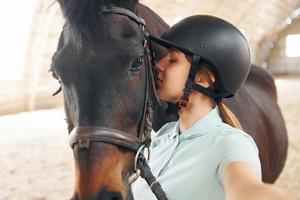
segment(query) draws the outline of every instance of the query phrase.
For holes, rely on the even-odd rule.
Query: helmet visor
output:
[[[191,56],[196,53],[193,52],[191,51],[190,50],[179,46],[173,42],[165,39],[163,38],[161,38],[150,35],[150,40],[160,45],[169,49],[169,48],[173,48],[172,47],[177,49],[185,54],[191,55]]]

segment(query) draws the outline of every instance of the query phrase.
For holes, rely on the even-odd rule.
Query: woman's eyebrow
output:
[[[175,48],[171,48],[170,50],[171,54],[179,55],[184,54],[182,52]]]

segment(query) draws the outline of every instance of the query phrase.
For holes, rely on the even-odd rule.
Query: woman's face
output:
[[[184,87],[188,77],[190,67],[190,63],[185,54],[173,48],[169,50],[167,55],[160,59],[156,66],[159,72],[158,75],[158,79],[156,83],[158,95],[161,99],[172,103],[176,103],[180,98],[182,96]]]

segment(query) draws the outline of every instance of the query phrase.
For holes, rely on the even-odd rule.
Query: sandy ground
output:
[[[74,171],[72,151],[68,145],[68,138],[66,126],[64,120],[64,114],[62,109],[56,109],[52,110],[44,110],[27,113],[23,113],[12,115],[0,116],[0,200],[23,199],[36,200],[69,199],[72,194],[74,179]],[[279,78],[275,81],[278,87],[279,101],[281,107],[285,118],[289,134],[289,146],[287,162],[281,175],[276,184],[285,190],[291,196],[291,200],[300,200],[300,136],[299,132],[300,128],[300,79],[292,78]]]
[[[282,173],[276,183],[280,187],[285,189],[285,191],[291,195],[291,199],[300,200],[300,131],[300,77],[296,78],[277,78],[276,83],[277,87],[279,104],[282,110],[288,131],[289,142],[288,155],[286,163]]]

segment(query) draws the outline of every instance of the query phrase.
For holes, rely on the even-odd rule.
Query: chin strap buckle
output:
[[[180,99],[178,103],[178,106],[181,110],[183,108],[187,108],[189,105],[189,100]]]
[[[192,89],[188,87],[185,87],[183,91],[184,94],[183,95],[179,101],[178,103],[178,107],[181,109],[182,108],[187,108],[189,105],[189,98],[192,91]]]

